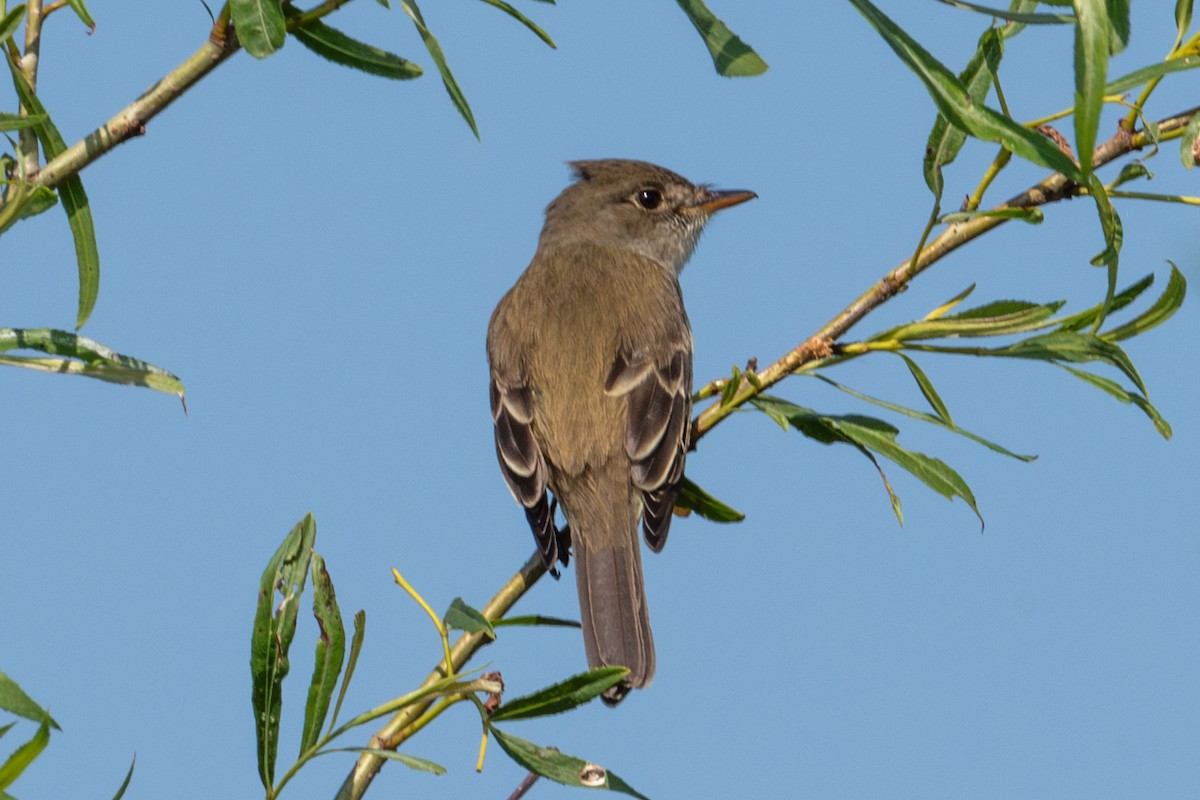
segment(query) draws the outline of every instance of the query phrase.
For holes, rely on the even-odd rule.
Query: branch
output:
[[[524,594],[547,572],[541,554],[535,551],[520,569],[497,593],[481,611],[490,622],[501,619]],[[371,738],[368,746],[375,749],[394,750],[416,730],[415,725],[437,698],[430,699],[407,707],[393,716],[385,726]],[[360,800],[385,761],[383,756],[363,752],[336,795],[336,800]],[[450,650],[451,667],[454,672],[460,671],[473,655],[488,642],[483,632],[462,635]],[[441,662],[427,677],[420,687],[427,686],[445,677],[445,663]]]
[[[805,341],[757,374],[756,385],[743,377],[732,397],[719,399],[703,410],[693,421],[693,445],[721,421],[746,402],[811,362],[833,355],[833,344],[870,312],[904,289],[919,274],[958,248],[1008,221],[1002,217],[977,217],[966,222],[950,226],[920,251],[916,257],[903,261]],[[1037,207],[1066,199],[1078,193],[1079,187],[1060,173],[1055,173],[1041,182],[999,205],[997,209]],[[1135,134],[1120,128],[1115,135],[1095,148],[1093,162],[1096,168],[1142,147],[1155,143],[1144,130]],[[1158,122],[1158,141],[1180,134],[1200,108],[1195,107]],[[718,380],[709,385],[719,393],[725,381]]]
[[[79,172],[96,160],[130,138],[144,134],[147,123],[241,48],[230,22],[227,4],[214,24],[208,40],[191,56],[153,85],[151,89],[98,128],[67,149],[38,172],[34,169],[29,170],[34,185],[55,188],[66,178]],[[303,15],[287,19],[287,28],[290,32],[297,27],[332,13],[350,0],[328,0]],[[32,25],[34,9],[39,0],[29,2],[29,20]]]

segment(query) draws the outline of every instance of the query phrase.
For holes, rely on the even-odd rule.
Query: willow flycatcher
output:
[[[583,637],[589,667],[617,665],[630,669],[626,679],[603,695],[610,705],[619,702],[631,688],[647,686],[655,672],[655,656],[643,583],[638,533],[639,521],[649,548],[657,553],[665,544],[690,442],[693,342],[677,277],[693,251],[703,227],[713,213],[757,196],[749,191],[719,191],[690,182],[667,169],[637,160],[572,161],[576,180],[548,206],[538,248],[530,264],[493,312],[487,336],[491,404],[498,461],[511,492],[524,507],[540,552],[551,572],[557,575],[556,562],[568,563],[568,546],[574,552]],[[560,533],[554,519],[556,502],[562,505],[568,528]]]

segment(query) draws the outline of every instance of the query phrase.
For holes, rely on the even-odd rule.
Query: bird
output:
[[[657,553],[665,546],[691,440],[693,340],[678,278],[713,213],[758,196],[748,190],[720,190],[694,183],[663,167],[637,160],[604,159],[568,162],[575,180],[548,205],[535,256],[492,313],[487,332],[490,402],[497,458],[508,488],[523,507],[542,559],[555,578],[573,553],[585,651],[588,667],[623,666],[628,676],[602,694],[606,704],[617,705],[632,688],[647,687],[655,673],[655,653],[645,593],[638,530],[640,524],[648,548]],[[560,531],[555,509],[560,506],[568,524]]]

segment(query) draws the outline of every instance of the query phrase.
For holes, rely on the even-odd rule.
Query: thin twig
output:
[[[501,619],[512,607],[546,572],[545,564],[539,552],[535,552],[521,568],[480,611],[490,621]],[[386,725],[371,738],[369,746],[376,749],[394,750],[413,733],[422,716],[437,698],[431,698],[426,701],[408,706],[393,716]],[[364,752],[360,757],[336,795],[337,800],[360,800],[385,761],[382,756]],[[480,648],[490,641],[482,631],[463,635],[455,643],[450,652],[452,664],[455,671],[459,671]],[[440,667],[429,674],[421,686],[426,686],[445,677]]]
[[[1001,217],[977,217],[964,223],[951,225],[924,248],[917,259],[907,258],[807,339],[758,374],[758,388],[743,380],[733,397],[709,404],[694,420],[692,442],[696,442],[716,425],[746,402],[810,362],[830,355],[832,345],[870,312],[904,289],[919,274],[958,248],[1008,221]],[[1056,202],[1078,194],[1078,187],[1061,173],[1055,173],[1041,182],[1001,204],[997,208],[1030,208]],[[1096,168],[1115,159],[1153,143],[1145,131],[1133,133],[1123,129],[1095,148],[1093,162]],[[1159,121],[1159,141],[1182,131],[1194,115],[1200,112],[1199,106]]]
[[[530,771],[507,799],[508,800],[521,800],[533,785],[536,783],[540,776]]]

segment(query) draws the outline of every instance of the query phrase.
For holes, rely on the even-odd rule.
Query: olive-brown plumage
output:
[[[498,460],[508,486],[525,509],[540,552],[550,569],[568,561],[566,543],[554,523],[555,500],[565,512],[575,559],[582,628],[589,666],[621,665],[631,670],[625,682],[608,691],[603,699],[616,704],[631,688],[647,686],[654,674],[655,654],[644,592],[638,535],[639,521],[650,549],[660,551],[665,543],[689,445],[692,380],[692,339],[677,276],[690,256],[705,222],[714,211],[755,197],[751,192],[720,192],[694,185],[671,171],[642,161],[605,160],[572,162],[577,180],[549,205],[535,258],[492,313],[487,344],[491,378],[490,392]]]

